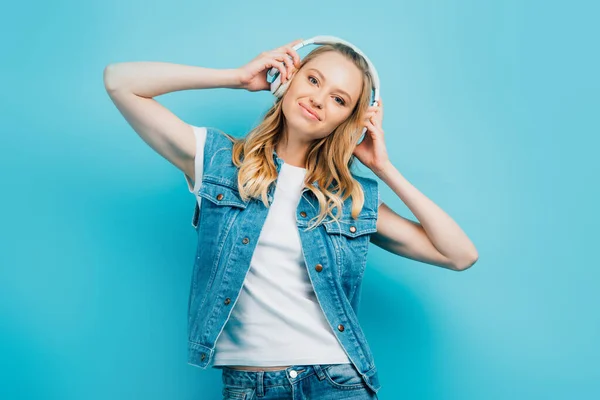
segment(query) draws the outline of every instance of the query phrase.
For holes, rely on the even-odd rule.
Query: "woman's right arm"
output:
[[[242,67],[233,69],[216,69],[161,62],[127,62],[108,65],[104,71],[104,83],[109,96],[130,125],[147,144],[187,175],[193,183],[196,179],[194,162],[196,154],[196,143],[192,126],[184,122],[152,98],[162,94],[183,90],[213,88],[238,88],[250,91],[269,90],[270,84],[267,80],[267,70],[273,67],[278,69],[282,77],[282,82],[293,75],[294,65],[299,66],[300,58],[293,46],[303,40],[300,39],[271,51],[261,53],[254,59]]]
[[[153,149],[195,181],[194,162],[196,147],[195,139],[192,127],[180,119],[169,110],[157,102],[154,97],[171,92],[183,90],[213,88],[242,88],[239,69],[216,69],[161,62],[125,62],[108,65],[104,71],[104,84],[110,98],[127,121],[141,138]]]

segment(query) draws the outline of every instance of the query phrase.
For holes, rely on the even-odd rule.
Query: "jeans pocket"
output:
[[[249,388],[241,388],[226,386],[222,389],[223,400],[247,400],[251,399],[253,389]]]
[[[345,364],[333,364],[328,366],[323,369],[327,381],[333,386],[342,389],[355,389],[366,388],[363,378],[351,363]]]

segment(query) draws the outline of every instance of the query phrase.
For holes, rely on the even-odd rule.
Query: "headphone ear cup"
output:
[[[277,96],[278,90],[281,85],[280,74],[277,74],[277,75],[273,82],[271,82],[270,87],[270,92],[276,96]]]
[[[284,83],[285,84],[279,85],[279,86],[274,94],[275,94],[275,96],[279,98],[283,97],[283,96],[287,90],[288,86],[289,87],[290,82],[289,80]]]
[[[274,95],[279,98],[280,98],[284,95],[292,81],[297,71],[298,70],[294,70],[285,83],[283,84],[280,83],[280,73],[277,77],[272,83],[271,86],[271,90]]]

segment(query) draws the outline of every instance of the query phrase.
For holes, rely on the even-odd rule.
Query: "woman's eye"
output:
[[[336,102],[341,105],[345,105],[345,101],[341,98],[339,97],[335,97]],[[315,81],[315,83],[318,83],[317,79],[312,76],[308,76],[309,81],[313,82],[311,80],[311,79]],[[341,101],[336,101],[339,99]]]

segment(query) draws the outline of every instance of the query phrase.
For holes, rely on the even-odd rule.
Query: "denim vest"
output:
[[[260,200],[242,201],[237,188],[237,168],[231,161],[232,142],[218,129],[208,128],[204,153],[202,182],[198,194],[202,199],[202,207],[195,209],[192,224],[198,235],[198,239],[188,303],[188,363],[203,369],[211,366],[216,342],[229,317],[241,291],[262,228],[269,210]],[[363,273],[365,268],[370,235],[376,231],[378,196],[377,181],[369,178],[352,175],[362,186],[365,196],[365,203],[357,219],[351,218],[351,197],[343,203],[343,218],[337,223],[329,216],[317,227],[307,232],[308,221],[319,212],[318,200],[306,187],[303,191],[296,212],[296,219],[307,270],[321,308],[334,334],[368,386],[376,393],[380,388],[378,374],[370,348],[357,318]],[[274,150],[273,157],[278,173],[283,162]],[[272,204],[275,187],[275,181],[268,190],[268,203]]]

